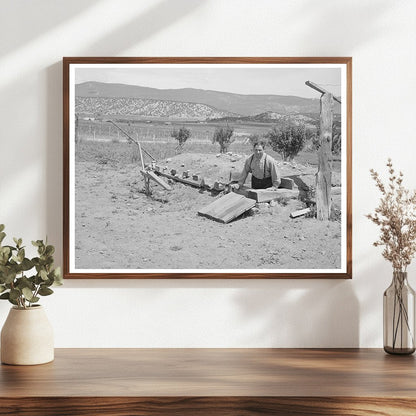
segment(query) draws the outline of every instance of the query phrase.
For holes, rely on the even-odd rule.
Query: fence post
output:
[[[321,107],[320,116],[320,134],[318,156],[318,171],[316,175],[316,195],[317,217],[318,220],[329,220],[331,212],[331,196],[332,162],[332,131],[333,113],[332,109],[333,101],[333,97],[331,93],[326,92],[321,97],[320,103]]]

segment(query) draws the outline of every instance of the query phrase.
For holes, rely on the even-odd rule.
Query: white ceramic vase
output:
[[[54,360],[54,342],[53,329],[42,306],[37,305],[26,309],[11,308],[8,315],[1,332],[1,362],[5,364],[16,365],[34,365],[47,363]]]

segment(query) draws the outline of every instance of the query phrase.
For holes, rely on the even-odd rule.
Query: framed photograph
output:
[[[308,278],[352,278],[352,190],[351,165],[352,89],[351,85],[352,57],[283,58],[235,57],[231,58],[149,57],[71,57],[63,59],[63,113],[64,219],[63,223],[64,278],[235,278],[239,279]]]

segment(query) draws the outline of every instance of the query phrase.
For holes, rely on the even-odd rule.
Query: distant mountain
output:
[[[283,114],[296,113],[319,113],[320,109],[320,104],[319,99],[311,99],[293,96],[275,95],[246,95],[224,92],[189,88],[179,89],[159,89],[132,85],[94,82],[90,81],[79,84],[75,86],[76,97],[125,98],[134,98],[203,104],[222,111],[247,116],[268,112],[270,111]],[[334,109],[335,114],[340,112],[340,106],[335,102]]]
[[[300,122],[313,125],[319,122],[319,114],[311,114],[307,115],[295,113],[287,114],[283,114],[275,112],[269,111],[251,116],[227,116],[222,118],[210,120],[211,121],[238,122],[248,122],[269,123],[273,123],[287,119],[291,119],[296,122]]]
[[[75,104],[75,110],[78,114],[97,117],[114,116],[112,115],[131,117],[156,118],[179,120],[203,120],[215,118],[231,117],[236,116],[234,113],[218,110],[210,106],[203,104],[161,100],[136,98],[86,97],[76,97]]]

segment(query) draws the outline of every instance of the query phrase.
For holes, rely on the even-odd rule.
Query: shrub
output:
[[[257,143],[261,142],[262,141],[268,142],[268,138],[260,135],[258,134],[251,134],[248,138],[249,141],[252,146],[253,146]]]
[[[234,142],[235,139],[232,136],[234,132],[233,128],[228,126],[224,128],[223,127],[217,128],[215,129],[212,141],[213,144],[218,143],[220,146],[220,153],[225,153],[228,151],[230,144]]]
[[[183,149],[185,143],[191,135],[191,131],[185,127],[181,127],[179,130],[175,129],[171,132],[171,137],[175,138],[177,140],[178,144],[176,148],[176,152],[181,152]]]
[[[274,127],[271,131],[268,132],[266,136],[273,150],[281,154],[284,160],[292,160],[304,147],[306,140],[306,129],[304,124],[295,124],[289,120],[289,121],[278,127]]]

